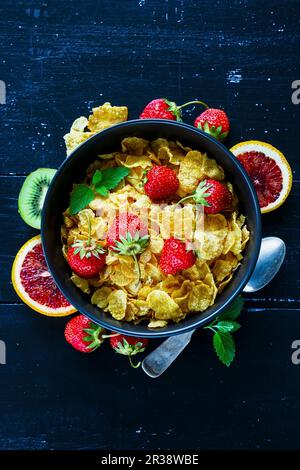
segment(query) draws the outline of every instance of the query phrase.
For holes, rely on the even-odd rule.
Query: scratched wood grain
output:
[[[298,153],[294,144],[297,140],[297,126],[293,125],[299,118],[299,108],[291,103],[291,82],[300,78],[300,56],[299,3],[295,0],[280,2],[237,1],[215,2],[213,8],[209,0],[193,1],[170,1],[128,0],[118,3],[118,8],[113,8],[110,0],[66,1],[63,5],[56,0],[46,3],[37,0],[17,2],[1,0],[0,29],[1,79],[7,81],[7,105],[0,107],[1,132],[0,155],[0,173],[15,172],[19,174],[43,165],[57,167],[65,156],[62,136],[76,117],[107,100],[117,104],[128,104],[131,119],[136,117],[150,98],[166,96],[181,103],[194,98],[202,98],[212,105],[225,107],[231,119],[233,130],[228,144],[252,138],[270,141],[279,147],[294,164],[295,175],[299,178]],[[185,113],[187,122],[192,123],[197,111]],[[16,147],[12,134],[18,138],[19,146]]]
[[[300,78],[300,3],[295,0],[282,2],[249,0],[242,1],[180,0],[130,0],[113,2],[109,0],[61,1],[24,0],[20,1],[2,0],[0,6],[0,77],[7,85],[7,103],[0,106],[0,258],[1,273],[0,294],[0,338],[7,344],[7,364],[0,366],[0,408],[1,422],[0,449],[210,449],[227,448],[247,449],[299,448],[299,367],[291,363],[291,343],[300,334],[299,279],[300,228],[299,221],[300,185],[298,134],[300,105],[291,104],[292,82]],[[152,381],[140,372],[129,369],[125,358],[112,354],[107,345],[89,357],[79,354],[66,344],[63,338],[64,319],[51,320],[34,313],[19,301],[10,284],[11,265],[17,249],[37,232],[23,224],[17,213],[17,197],[26,173],[43,166],[57,168],[65,156],[62,137],[76,116],[87,114],[91,108],[106,101],[128,105],[131,118],[136,118],[148,100],[164,95],[180,103],[197,98],[226,109],[233,124],[228,146],[241,140],[258,139],[269,141],[282,150],[293,165],[295,182],[291,196],[281,209],[262,218],[264,235],[278,235],[287,242],[287,260],[276,279],[261,292],[247,296],[246,310],[241,318],[242,328],[236,335],[238,356],[230,370],[219,364],[213,353],[208,332],[198,332],[187,350],[159,381]],[[192,109],[184,113],[185,121],[192,124],[198,110]]]
[[[280,309],[267,317],[264,311],[245,311],[241,318],[242,327],[236,335],[238,353],[235,363],[229,369],[219,364],[212,351],[210,332],[203,330],[195,335],[189,347],[160,380],[151,380],[140,371],[128,367],[127,358],[113,354],[108,345],[88,357],[73,350],[63,339],[63,329],[66,319],[50,320],[27,310],[23,305],[0,306],[1,334],[7,345],[7,364],[1,367],[0,408],[2,428],[0,440],[0,449],[32,448],[37,449],[137,449],[274,448],[291,448],[299,443],[300,434],[297,418],[300,412],[299,396],[300,390],[299,367],[291,363],[291,344],[300,334],[300,311]],[[266,333],[271,330],[272,336]]]

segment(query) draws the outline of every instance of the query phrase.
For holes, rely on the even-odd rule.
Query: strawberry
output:
[[[147,195],[153,200],[160,200],[165,199],[174,195],[177,191],[179,187],[179,181],[176,174],[174,170],[170,168],[165,166],[161,166],[157,165],[147,172],[146,177],[146,182],[144,186],[144,189]]]
[[[108,248],[122,255],[132,256],[134,260],[137,273],[138,273],[138,283],[140,278],[140,269],[136,254],[137,255],[143,252],[149,243],[149,237],[147,227],[145,223],[143,223],[137,215],[125,212],[119,214],[108,229],[106,241]]]
[[[207,214],[214,214],[225,211],[230,209],[232,205],[233,199],[232,195],[226,185],[216,180],[211,179],[207,179],[200,182],[195,192],[192,194],[181,199],[177,204],[178,205],[184,201],[192,199],[198,204],[204,205],[204,212]]]
[[[227,136],[230,130],[230,125],[229,120],[225,112],[220,109],[208,108],[203,112],[195,119],[194,126],[199,129],[211,135],[220,141],[224,140]]]
[[[97,325],[83,315],[77,315],[67,322],[64,334],[67,341],[69,343],[78,351],[86,353],[90,353],[97,349],[104,340],[102,336],[105,331],[103,328]]]
[[[95,242],[89,243],[85,241],[79,240],[74,243],[69,249],[67,253],[67,260],[70,267],[74,273],[83,278],[91,278],[96,276],[103,268],[105,266],[106,256],[101,246],[96,244]]]
[[[136,254],[140,252],[140,248],[145,248],[144,243],[149,241],[148,232],[146,224],[143,223],[137,215],[131,213],[123,212],[116,217],[108,230],[106,240],[108,248],[118,252],[122,251],[122,254],[129,255],[138,250]],[[130,238],[132,239],[130,243]]]
[[[140,119],[161,119],[174,120],[181,121],[181,114],[177,107],[175,102],[172,102],[164,98],[159,98],[161,99],[156,99],[147,104],[143,111],[140,115]]]
[[[174,120],[181,121],[181,109],[186,106],[194,104],[199,104],[205,106],[207,109],[208,107],[205,102],[199,101],[192,101],[179,106],[178,107],[176,103],[165,98],[158,98],[160,99],[155,99],[148,103],[140,115],[140,119],[161,119]]]
[[[196,257],[193,251],[187,249],[187,245],[186,243],[174,238],[170,238],[165,240],[163,248],[161,254],[159,265],[161,270],[166,274],[177,274],[179,271],[187,269],[194,265]]]
[[[67,260],[69,265],[74,273],[83,278],[90,278],[94,277],[102,270],[105,265],[106,257],[101,244],[91,239],[91,221],[88,217],[88,240],[76,240],[74,244],[68,249],[67,256]]]
[[[128,356],[131,366],[135,368],[139,367],[141,363],[140,362],[135,365],[132,363],[131,356],[135,355],[144,351],[148,344],[149,340],[145,338],[140,338],[128,336],[121,334],[112,334],[109,339],[112,347],[116,353]]]

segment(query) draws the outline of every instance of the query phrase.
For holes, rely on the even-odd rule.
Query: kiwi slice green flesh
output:
[[[18,210],[24,222],[34,228],[39,229],[41,228],[41,214],[46,194],[52,180],[57,170],[48,168],[40,168],[29,174],[25,180],[21,189],[18,200]]]

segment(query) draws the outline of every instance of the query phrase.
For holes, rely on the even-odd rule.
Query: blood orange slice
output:
[[[62,294],[56,285],[48,270],[44,256],[42,246],[40,234],[32,238],[23,245],[17,254],[12,267],[12,280],[14,288],[19,297],[30,307],[34,310],[44,315],[56,317],[65,316],[74,313],[76,310],[67,300]]]
[[[278,149],[267,143],[259,141],[246,141],[235,145],[230,150],[235,155],[245,168],[256,190],[262,214],[266,213],[274,210],[281,206],[289,194],[292,186],[292,172],[289,164],[284,156]]]

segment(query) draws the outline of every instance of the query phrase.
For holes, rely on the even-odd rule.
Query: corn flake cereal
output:
[[[73,123],[69,132],[64,137],[67,153],[68,156],[77,146],[97,133],[115,124],[126,121],[128,117],[128,111],[127,107],[119,107],[113,106],[109,103],[104,103],[103,105],[93,109],[93,114],[87,119],[86,117],[82,116],[76,119]]]
[[[224,171],[215,160],[203,153],[176,142],[161,138],[151,142],[138,137],[127,137],[120,143],[120,150],[101,155],[87,170],[85,181],[91,181],[94,172],[103,168],[126,167],[131,171],[106,198],[97,194],[86,208],[71,216],[68,209],[64,212],[61,233],[64,255],[67,259],[68,248],[76,241],[86,242],[90,236],[105,248],[107,231],[116,213],[126,210],[148,221],[148,242],[143,251],[135,258],[107,249],[105,267],[94,278],[84,279],[73,273],[71,279],[77,288],[90,297],[91,303],[108,313],[115,319],[134,323],[147,322],[149,328],[163,328],[170,322],[178,322],[195,312],[203,312],[214,304],[217,295],[221,293],[231,281],[243,258],[243,252],[251,236],[245,218],[238,210],[238,200],[229,181],[224,181],[233,196],[233,203],[230,211],[216,214],[198,214],[193,200],[174,209],[175,205],[180,198],[193,193],[200,182],[206,178],[223,181],[225,177]],[[112,107],[108,102],[94,110],[90,118],[80,117],[74,122],[70,132],[65,138],[68,152],[96,132],[127,119],[127,107]],[[154,204],[144,191],[145,173],[156,164],[172,167],[179,180],[179,189],[173,200],[163,204]],[[182,239],[182,232],[197,254],[196,261],[191,267],[174,275],[166,275],[160,270],[159,262],[165,239],[172,237]]]

